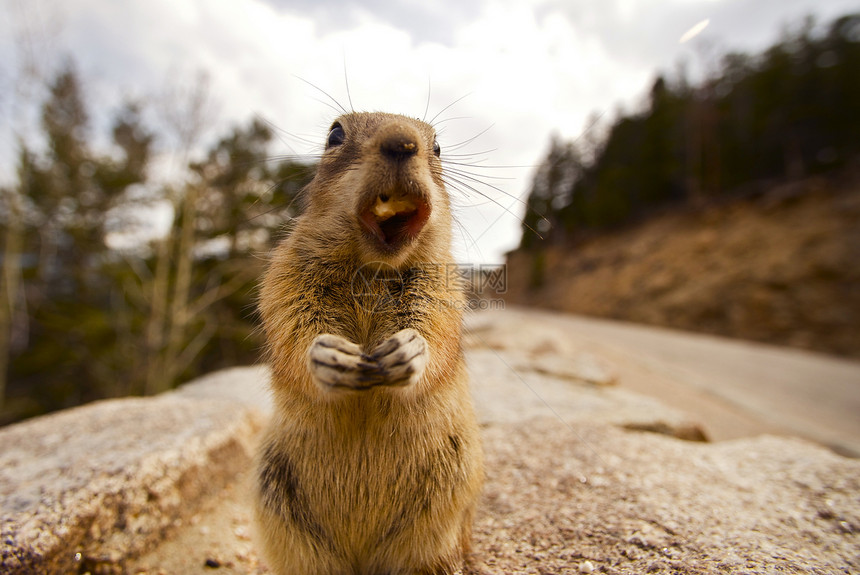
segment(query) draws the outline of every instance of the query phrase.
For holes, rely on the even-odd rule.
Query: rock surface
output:
[[[478,408],[478,417],[481,424],[521,424],[536,418],[556,418],[564,422],[583,422],[606,423],[632,429],[657,432],[692,440],[706,440],[704,429],[687,416],[662,404],[655,399],[622,389],[591,384],[583,379],[572,379],[569,373],[549,375],[543,371],[543,358],[531,359],[518,353],[502,350],[477,350],[467,352],[474,399]]]
[[[0,429],[0,503],[2,548],[0,572],[8,574],[103,572],[121,571],[125,559],[151,548],[187,518],[208,498],[218,494],[252,460],[256,436],[265,419],[261,411],[251,406],[238,408],[234,401],[216,397],[196,397],[193,388],[184,393],[172,393],[149,399],[132,398],[104,401]],[[245,372],[245,377],[258,379],[262,371]]]
[[[857,573],[860,568],[860,461],[843,458],[807,442],[766,436],[714,444],[692,443],[653,434],[631,433],[600,424],[564,424],[554,419],[539,419],[523,424],[491,426],[485,433],[488,479],[475,529],[475,564],[471,573],[488,574],[603,573],[721,574],[726,573]]]
[[[630,390],[626,383],[643,368],[555,333],[551,339],[534,337],[548,322],[517,315],[518,341],[492,316],[471,318],[468,355],[476,406],[483,426],[488,478],[475,526],[474,551],[466,574],[621,573],[852,573],[860,570],[860,463],[799,439],[765,436],[710,443],[677,438],[701,439],[702,426],[691,416]],[[263,368],[244,368],[222,372],[161,397],[104,402],[0,430],[0,508],[3,518],[3,573],[124,572],[138,574],[268,573],[253,548],[248,501],[253,445],[268,408]]]
[[[533,365],[532,371],[546,372],[563,360],[576,367],[584,356],[605,369],[618,381],[618,388],[657,398],[664,404],[688,414],[695,414],[695,421],[707,429],[709,438],[717,440],[733,439],[766,433],[804,437],[832,448],[842,454],[860,458],[860,362],[803,351],[706,335],[523,308],[509,308],[501,312],[489,311],[467,318],[468,340],[475,349],[488,348],[507,356],[524,357]]]

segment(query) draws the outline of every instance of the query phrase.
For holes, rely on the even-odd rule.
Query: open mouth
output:
[[[415,238],[424,226],[429,216],[430,211],[429,206],[423,199],[413,195],[380,194],[371,205],[360,211],[360,220],[364,228],[377,239],[383,249],[390,250],[395,250]]]

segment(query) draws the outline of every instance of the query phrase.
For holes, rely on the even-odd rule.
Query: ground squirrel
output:
[[[261,286],[260,307],[271,366],[275,412],[259,455],[256,512],[257,528],[267,563],[276,573],[296,575],[354,575],[449,574],[458,569],[469,546],[471,523],[483,476],[480,440],[469,391],[461,341],[463,294],[448,281],[452,218],[434,129],[423,121],[384,113],[348,113],[333,122],[316,175],[307,189],[307,207],[288,237],[275,250]]]

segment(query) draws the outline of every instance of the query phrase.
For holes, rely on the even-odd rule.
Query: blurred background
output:
[[[437,127],[456,209],[456,253],[459,264],[508,264],[505,301],[753,340],[857,358],[860,350],[860,4],[837,0],[652,0],[480,2],[351,2],[283,0],[116,2],[112,0],[0,0],[0,377],[0,424],[103,398],[158,393],[209,370],[257,362],[261,343],[254,311],[255,287],[267,253],[299,210],[295,195],[310,180],[330,122],[344,109],[383,110],[427,119]]]

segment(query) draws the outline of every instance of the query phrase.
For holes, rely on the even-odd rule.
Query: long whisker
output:
[[[475,242],[479,241],[505,214],[505,212],[501,212],[484,230],[484,231],[475,238]],[[539,233],[537,237],[540,237]]]
[[[474,247],[478,247],[476,241],[466,227],[462,223],[456,215],[452,214],[452,221],[456,223],[460,233],[460,237],[462,238],[463,244],[467,251]],[[480,254],[480,249],[478,248],[479,256]]]
[[[433,125],[434,128],[436,128],[441,124],[452,121],[471,119],[471,117],[467,116],[454,116],[440,120],[434,124]]]
[[[450,162],[452,158],[456,159],[467,160],[471,158],[476,158],[476,161],[486,161],[486,156],[499,150],[496,148],[474,152],[454,154],[455,153],[450,153],[450,149],[446,148],[443,161]]]
[[[272,131],[281,143],[289,149],[295,156],[299,156],[301,154],[296,153],[295,149],[282,137],[283,134],[300,142],[311,145],[316,145],[316,142],[293,133],[284,130],[258,113],[254,113],[255,117],[267,125]]]
[[[471,93],[468,93],[455,100],[450,104],[441,109],[434,117],[430,119],[427,123],[433,126],[436,119],[444,112],[450,108],[464,99],[471,95]]]
[[[527,207],[527,203],[518,196],[506,191],[499,187],[488,183],[481,179],[476,175],[460,170],[449,170],[449,172],[459,177],[463,181],[473,182],[478,184],[482,184],[504,195],[516,200],[523,205]]]
[[[273,206],[272,208],[254,216],[246,219],[243,223],[247,223],[276,211],[282,209],[288,212],[292,209],[294,205],[300,198],[304,191],[305,187],[302,187],[293,197],[290,202],[286,207],[280,206]],[[281,181],[275,182],[266,189],[267,194],[289,180],[283,180]],[[262,201],[262,198],[257,198],[251,205],[252,208]],[[306,166],[309,171],[314,168],[312,166]],[[289,219],[294,219],[291,215]]]
[[[539,167],[536,165],[486,165],[477,163],[485,160],[487,158],[482,158],[473,162],[465,162],[455,161],[448,159],[450,156],[446,154],[443,160],[444,164],[446,167],[450,165],[455,166],[473,167],[481,169],[533,169]],[[472,155],[468,154],[463,154],[459,155],[452,156],[454,157],[467,159]]]
[[[465,170],[450,168],[446,168],[451,172],[460,175],[468,176],[472,176],[477,179],[478,177],[483,178],[495,180],[514,180],[513,176],[502,176],[485,174],[481,174],[474,172],[470,172]],[[481,168],[483,166],[474,166],[477,168]]]
[[[350,105],[350,110],[354,112],[354,107],[351,98],[349,83],[347,71],[346,58],[345,50],[343,54],[344,77],[349,105]]]
[[[427,99],[425,107],[425,111],[423,116],[421,121],[425,121],[428,113],[429,113],[429,109],[431,97],[431,80],[428,76],[428,84]]]
[[[516,218],[528,229],[542,239],[544,238],[538,231],[534,229],[508,207],[503,205],[487,194],[481,191],[469,182],[470,180],[479,183],[483,184],[504,194],[522,204],[527,206],[526,202],[515,196],[495,186],[486,183],[476,178],[468,177],[461,179],[457,175],[445,174],[444,176],[446,184],[453,183],[452,187],[461,191],[470,191],[493,202],[500,207],[506,212]],[[547,219],[541,215],[542,220]]]
[[[491,123],[491,125],[479,132],[474,136],[468,139],[458,143],[448,146],[449,149],[453,149],[455,150],[463,147],[471,143],[480,137],[488,132],[495,125]]]
[[[336,107],[332,108],[336,110],[340,110],[344,114],[348,114],[349,112],[332,96],[327,92],[321,88],[317,86],[311,82],[297,75],[292,75],[294,77],[310,86],[318,91],[324,95],[333,102]]]

